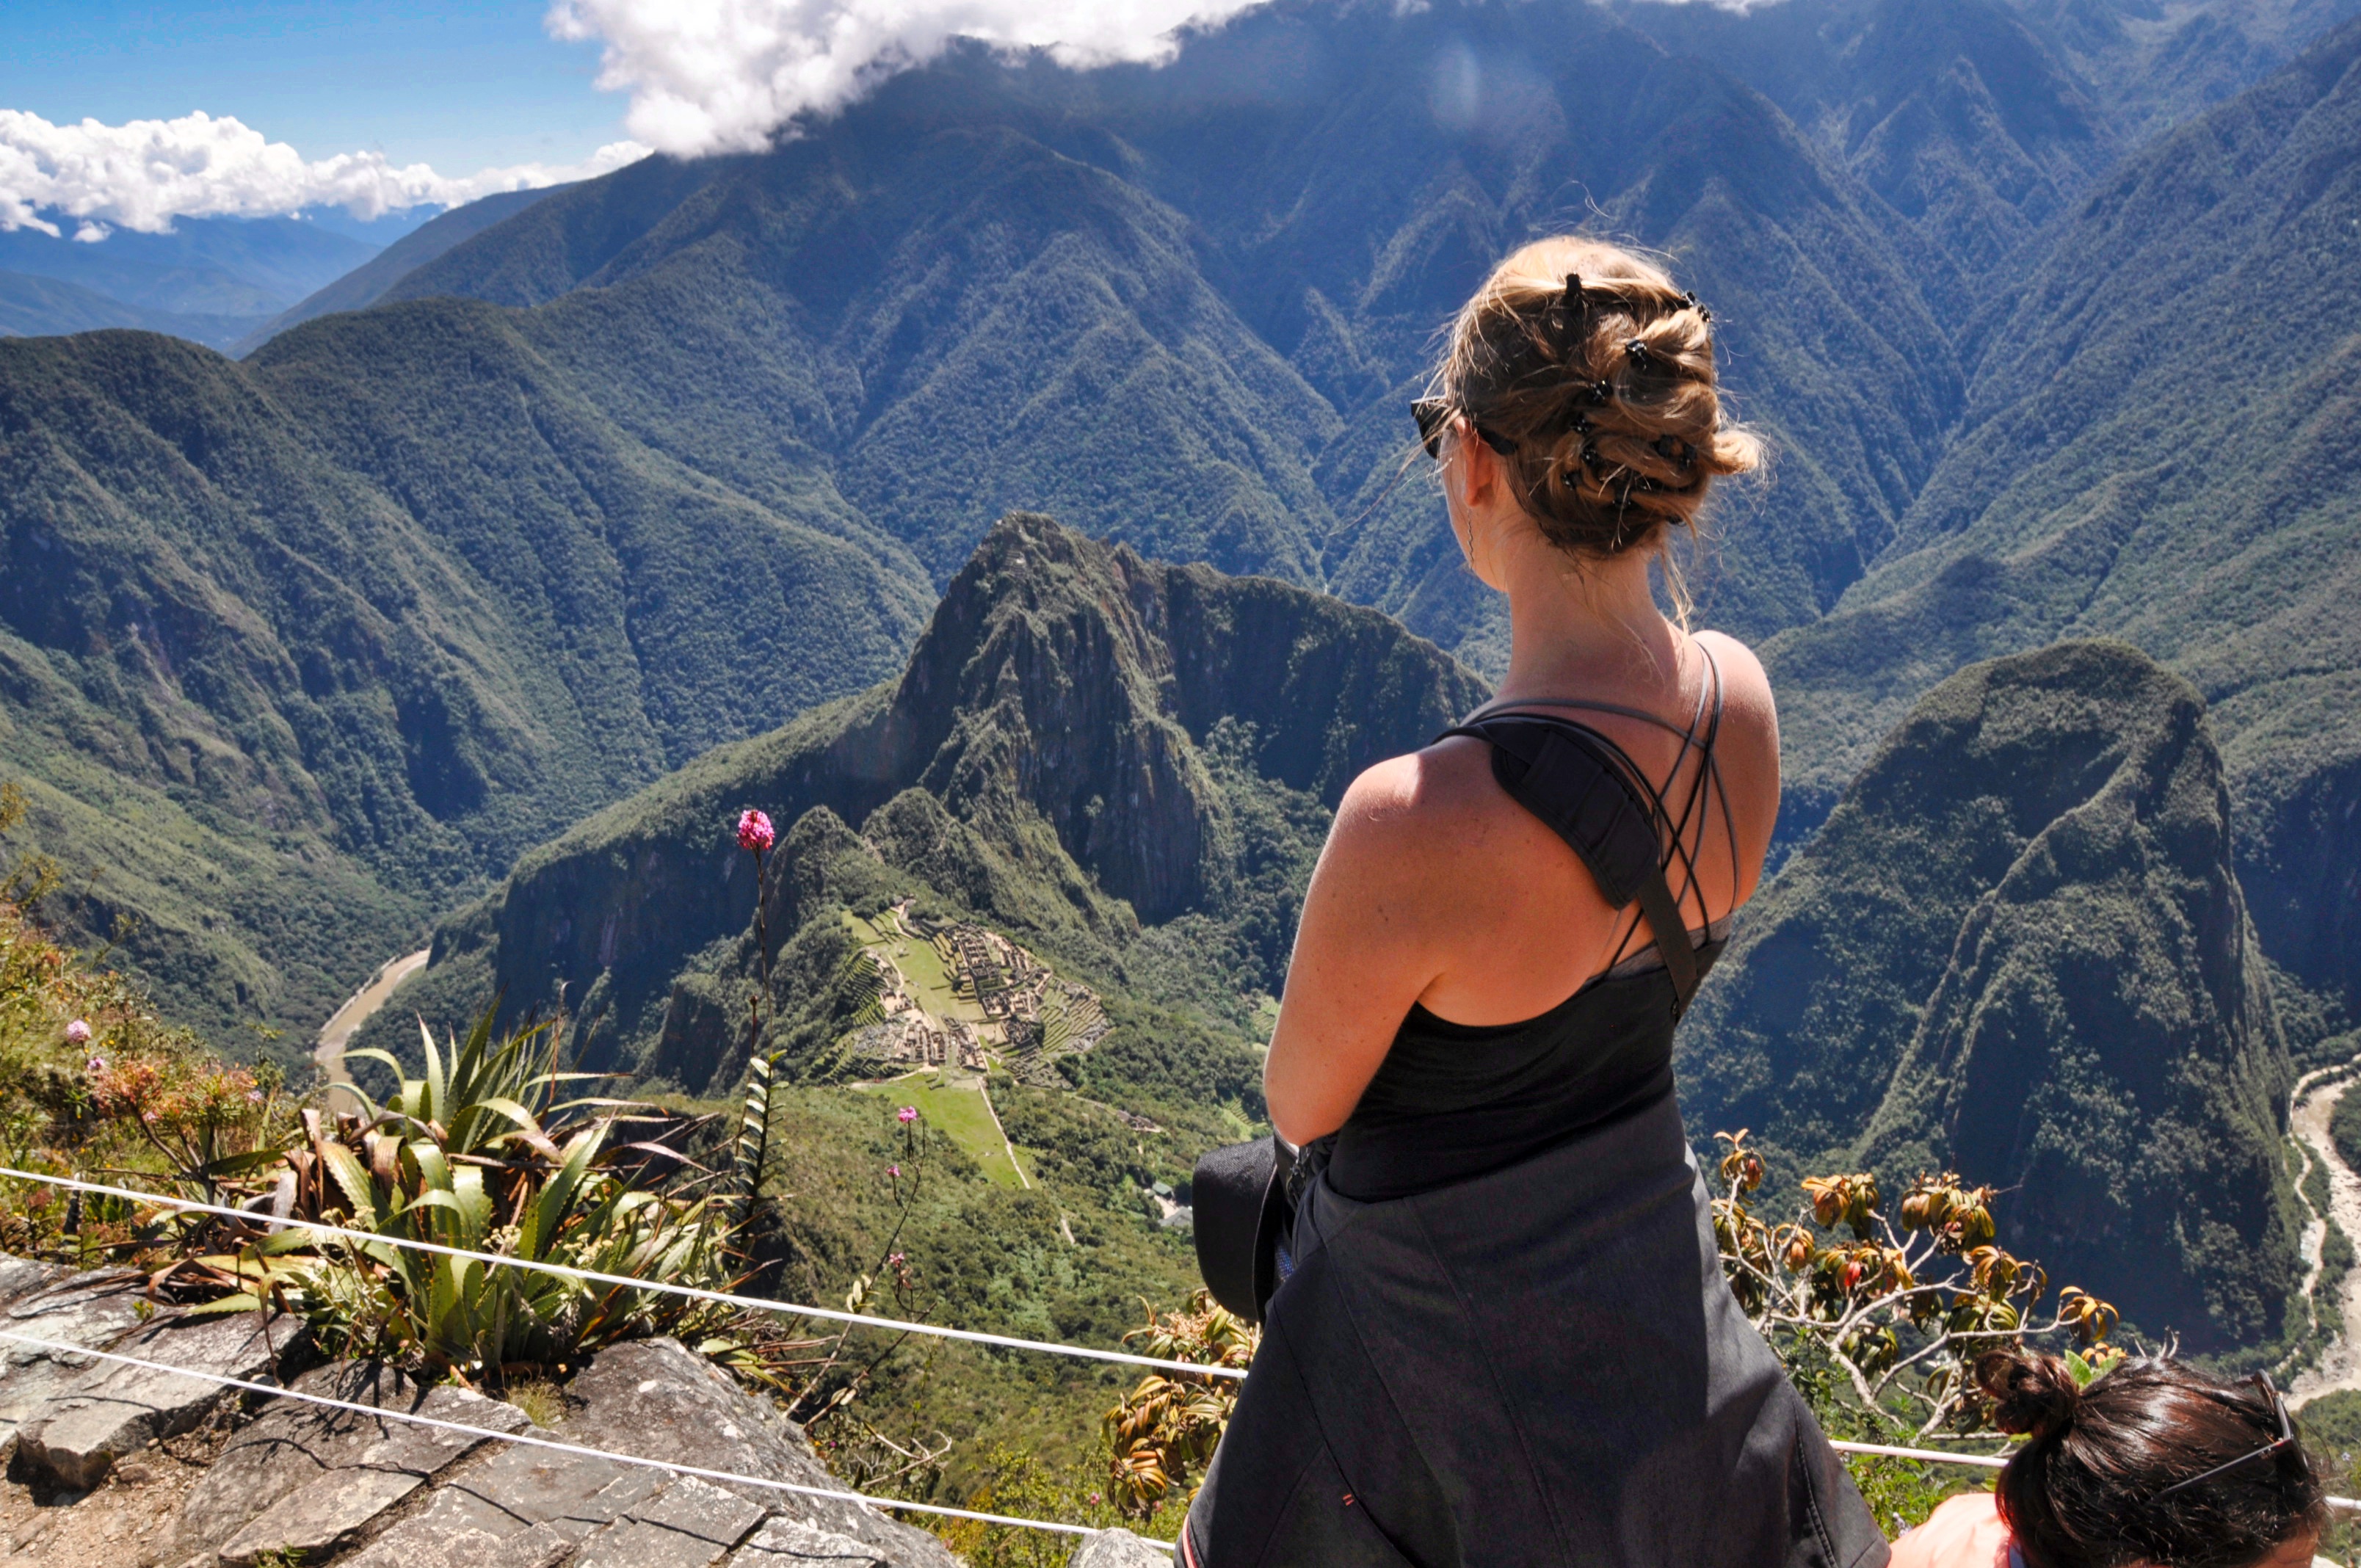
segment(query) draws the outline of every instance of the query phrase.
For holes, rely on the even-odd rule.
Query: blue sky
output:
[[[243,4],[131,4],[119,0],[0,0],[0,107],[29,111],[53,122],[170,117],[195,110],[235,117],[313,159],[351,150],[379,149],[400,164],[423,160],[450,174],[527,162],[572,163],[623,136],[624,94],[596,92],[597,46],[556,41],[544,31],[542,0],[467,5],[421,0],[358,0],[344,5],[255,0]]]

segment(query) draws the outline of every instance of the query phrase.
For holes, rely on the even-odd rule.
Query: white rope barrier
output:
[[[496,1255],[270,1214],[0,1167],[0,1176],[195,1212],[210,1213],[258,1224],[292,1227],[345,1241],[387,1245],[500,1266],[537,1271],[574,1279],[674,1295],[736,1308],[827,1320],[1014,1349],[1028,1350],[1240,1380],[1247,1376],[1246,1370],[989,1333],[766,1299]],[[1927,1449],[1829,1440],[1836,1452],[1998,1469],[2006,1464],[2006,1456],[1966,1454]],[[1097,1533],[1084,1527],[1052,1524],[864,1497],[859,1494],[824,1492],[747,1477],[722,1477],[827,1497],[1072,1533]],[[263,1385],[213,1378],[228,1386],[331,1405],[339,1403]],[[2361,1513],[2361,1500],[2330,1496],[2325,1501],[2334,1509]],[[627,1462],[703,1475],[708,1473],[652,1460],[632,1459]],[[155,1365],[76,1347],[53,1347],[145,1366]],[[566,1450],[570,1446],[484,1431],[476,1434]],[[0,1332],[0,1337],[41,1343],[13,1333]],[[372,1407],[340,1407],[387,1414]],[[475,1432],[477,1429],[453,1426],[454,1431]],[[178,1368],[157,1366],[158,1370],[180,1372]]]
[[[64,1355],[88,1357],[297,1402],[442,1430],[483,1440],[490,1440],[719,1482],[743,1484],[805,1497],[1079,1536],[1103,1533],[1095,1528],[885,1497],[783,1481],[628,1454],[519,1433],[511,1433],[171,1365],[88,1347],[42,1340],[8,1330],[0,1330],[0,1339]],[[1150,1545],[1170,1548],[1170,1541],[1148,1541]]]
[[[488,1254],[411,1238],[351,1229],[317,1222],[200,1202],[102,1184],[0,1167],[0,1176],[182,1211],[220,1215],[259,1225],[295,1228],[349,1243],[383,1245],[578,1280],[676,1296],[736,1309],[811,1318],[1013,1349],[1025,1350],[1232,1379],[1244,1379],[1245,1370],[972,1331],[716,1291],[659,1280],[616,1275],[512,1256]]]
[[[1928,1462],[1946,1463],[1998,1469],[2004,1467],[2007,1462],[2006,1456],[1972,1455],[1923,1449],[1829,1440],[1831,1447],[1841,1453],[1895,1457]]]

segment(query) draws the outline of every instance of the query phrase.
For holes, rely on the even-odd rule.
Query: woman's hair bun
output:
[[[2032,1354],[2020,1349],[1996,1349],[1981,1355],[1974,1366],[1975,1382],[1993,1405],[1993,1421],[2001,1431],[2038,1440],[2062,1434],[2074,1424],[2082,1392],[2063,1359],[2051,1355]]]
[[[1506,463],[1516,495],[1548,543],[1578,557],[1598,559],[1660,545],[1670,528],[1694,526],[1714,481],[1756,469],[1763,451],[1756,435],[1728,419],[1717,388],[1711,316],[1653,260],[1628,249],[1578,236],[1528,244],[1500,264],[1458,314],[1431,392],[1469,418]],[[1682,598],[1676,575],[1667,581],[1676,599]]]

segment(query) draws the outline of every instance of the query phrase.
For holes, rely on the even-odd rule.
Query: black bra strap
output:
[[[1437,738],[1464,734],[1490,743],[1494,775],[1510,795],[1562,838],[1588,869],[1611,906],[1620,911],[1637,899],[1675,989],[1674,1017],[1682,1015],[1703,978],[1696,952],[1663,869],[1664,809],[1643,773],[1613,740],[1579,724],[1551,715],[1516,713],[1455,726]]]

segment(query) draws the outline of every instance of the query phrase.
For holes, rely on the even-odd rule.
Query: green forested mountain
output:
[[[752,731],[890,669],[925,603],[905,556],[841,508],[809,507],[791,517],[664,460],[588,406],[512,320],[483,304],[446,301],[321,323],[243,367],[179,340],[126,332],[0,342],[0,503],[11,570],[0,577],[0,658],[8,693],[0,752],[34,792],[35,839],[69,870],[60,912],[103,936],[119,912],[140,916],[126,951],[181,1015],[235,1029],[250,1021],[309,1025],[455,894],[557,828],[719,741]]]
[[[1255,996],[1279,985],[1300,893],[1332,806],[1354,774],[1375,760],[1416,747],[1481,697],[1483,686],[1445,654],[1380,615],[1273,581],[1147,562],[1032,515],[1001,521],[953,580],[898,680],[807,715],[775,732],[718,750],[526,856],[487,901],[454,917],[437,936],[435,962],[412,984],[452,1008],[498,992],[518,1011],[569,1001],[585,1060],[664,1078],[693,1090],[727,1087],[744,1065],[738,1013],[712,1014],[699,976],[751,974],[752,867],[730,836],[740,809],[765,809],[783,836],[764,897],[782,953],[816,942],[821,963],[782,961],[782,1003],[824,998],[845,948],[830,908],[917,890],[994,924],[1117,993],[1183,1009],[1243,1038]],[[810,1049],[788,1005],[773,1028]]]
[[[852,501],[912,544],[940,580],[1000,510],[1031,504],[1159,555],[1277,574],[1392,610],[1446,644],[1498,659],[1496,615],[1450,557],[1429,490],[1403,470],[1406,400],[1426,376],[1434,331],[1496,258],[1525,236],[1588,224],[1670,248],[1721,314],[1736,390],[1796,455],[1733,514],[1712,599],[1721,619],[1753,633],[1817,616],[1883,544],[1936,456],[1962,385],[1958,359],[1919,283],[1940,268],[1910,223],[1758,91],[1587,3],[1504,7],[1270,6],[1194,40],[1170,67],[1079,73],[972,54],[889,82],[869,101],[758,159],[641,166],[552,198],[403,279],[394,298],[456,292],[516,306],[573,304],[585,366],[629,343],[633,377],[721,433],[682,457],[750,481],[788,432]],[[2030,222],[1994,190],[1969,200],[2013,235]],[[1991,154],[1982,135],[1954,162]]]
[[[2361,652],[2349,607],[2361,565],[2361,423],[2354,346],[2361,302],[2361,25],[2344,29],[2268,82],[2129,159],[2066,219],[1983,354],[1960,429],[1884,556],[1823,621],[1784,631],[1764,650],[1787,721],[1791,816],[1808,827],[1917,695],[1965,663],[2071,637],[2107,635],[2132,641],[2191,680],[2210,705],[2236,811],[2235,851],[2267,952],[2312,985],[2361,999],[2361,847],[2352,805],[2361,795],[2361,729],[2355,724]]]
[[[1500,656],[1497,614],[1455,561],[1422,472],[1405,470],[1407,415],[1437,323],[1497,254],[1525,234],[1590,222],[1670,247],[1722,313],[1734,384],[1789,453],[1773,479],[1730,509],[1721,564],[1702,563],[1716,619],[1755,633],[1814,617],[1863,570],[1935,464],[1963,386],[1961,366],[1922,291],[1924,242],[1898,213],[1762,93],[1579,0],[1399,13],[1323,2],[1274,6],[1196,40],[1170,69],[1076,72],[970,53],[890,82],[869,102],[758,157],[643,164],[548,195],[446,247],[482,214],[452,213],[395,247],[434,257],[390,282],[369,268],[340,285],[375,308],[302,322],[235,366],[157,339],[82,336],[0,353],[0,537],[24,565],[0,606],[23,693],[2,746],[45,788],[38,836],[73,869],[93,933],[122,907],[145,914],[128,957],[194,1016],[308,1025],[441,903],[533,841],[702,750],[884,675],[906,648],[923,606],[1001,510],[1037,506],[1155,556],[1266,573],[1389,609],[1482,664]],[[282,920],[271,866],[291,854],[369,914]],[[129,812],[165,854],[106,828]],[[250,774],[291,801],[257,810]]]
[[[96,290],[55,278],[0,270],[0,336],[50,335],[122,327],[161,333],[218,346],[228,346],[248,331],[253,318],[243,315],[189,315],[126,302]]]
[[[525,209],[557,187],[543,187],[490,195],[434,216],[391,243],[359,265],[341,273],[258,326],[250,326],[230,345],[230,353],[242,356],[290,327],[321,315],[362,309],[377,302],[401,279],[470,237]]]
[[[1153,563],[1027,514],[1001,521],[953,579],[898,679],[709,754],[527,855],[492,894],[438,930],[433,964],[394,995],[367,1038],[414,1053],[417,1024],[465,1018],[497,991],[516,1012],[568,1005],[574,1064],[638,1073],[639,1088],[730,1096],[747,1071],[747,1000],[759,992],[753,861],[732,839],[739,812],[762,807],[780,828],[761,894],[773,953],[762,1050],[778,1054],[775,1204],[763,1281],[799,1299],[837,1299],[895,1234],[922,1285],[911,1304],[943,1321],[1107,1345],[1138,1321],[1140,1298],[1176,1304],[1196,1280],[1186,1233],[1158,1223],[1153,1183],[1183,1201],[1196,1155],[1245,1135],[1262,1116],[1259,1050],[1305,881],[1343,786],[1368,762],[1418,745],[1483,693],[1450,656],[1377,613],[1273,580]],[[953,1473],[966,1477],[996,1440],[1060,1456],[1086,1446],[1118,1380],[1103,1370],[951,1349],[898,1359],[863,1398],[862,1419],[909,1435],[960,1434]],[[1053,971],[1041,992],[1068,998],[1067,1016],[1003,1024],[989,1065],[883,1058],[864,1043],[908,1014],[881,1011],[875,953],[892,953],[928,1009],[984,1019],[937,969],[960,929],[1013,940]],[[910,1165],[889,1111],[905,1101],[922,1106],[936,1151],[926,1197],[898,1234],[886,1165]]]
[[[2191,685],[2123,643],[2070,642],[1963,669],[1921,699],[1850,784],[1834,813],[1753,907],[1682,1035],[1679,1067],[1691,1128],[1751,1126],[1783,1168],[1874,1168],[1897,1190],[1920,1170],[1957,1169],[2000,1189],[2008,1236],[2059,1279],[2099,1290],[2150,1333],[2174,1329],[2194,1349],[2253,1343],[2274,1335],[2303,1269],[2279,1137],[2290,1070],[2267,973],[2232,864],[2230,805],[2205,706]]]

